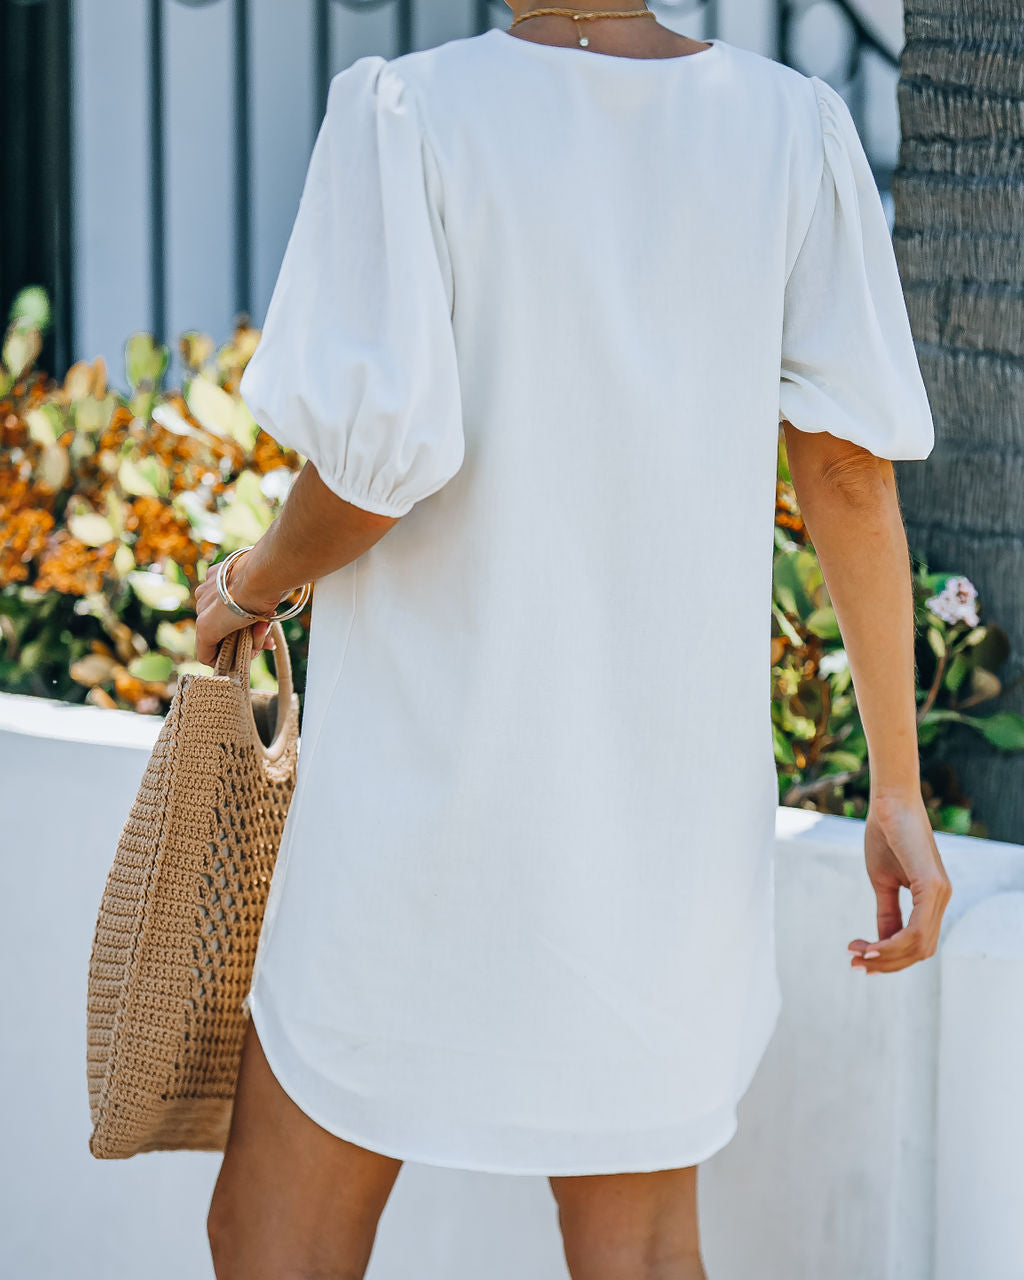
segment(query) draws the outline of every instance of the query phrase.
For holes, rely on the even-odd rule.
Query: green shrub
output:
[[[19,297],[0,357],[0,637],[0,687],[12,691],[153,713],[166,711],[179,673],[196,669],[191,594],[209,565],[234,548],[256,541],[278,510],[302,461],[260,431],[235,391],[242,371],[260,335],[243,324],[218,351],[204,334],[184,334],[179,347],[186,373],[184,392],[163,389],[170,353],[142,332],[126,343],[127,396],[108,388],[103,360],[74,364],[61,385],[33,368],[41,344],[37,302],[32,291]],[[305,668],[307,613],[285,624],[301,692]],[[254,662],[254,684],[273,685],[264,653]]]

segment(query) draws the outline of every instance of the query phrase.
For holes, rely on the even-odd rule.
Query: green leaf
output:
[[[48,490],[55,492],[63,488],[70,475],[70,462],[68,451],[58,443],[43,448],[35,470],[36,479]]]
[[[972,718],[957,711],[933,707],[924,718],[923,723],[956,722],[968,722]]]
[[[775,760],[780,763],[795,764],[795,755],[788,739],[777,726],[773,724],[772,728]]]
[[[167,581],[162,575],[143,571],[135,571],[126,575],[127,582],[141,603],[157,611],[177,611],[187,604],[191,594],[188,588],[177,583]]]
[[[113,559],[113,567],[118,576],[122,578],[136,568],[136,562],[133,551],[126,544],[121,543],[115,552]]]
[[[99,435],[108,428],[116,406],[116,397],[109,393],[103,400],[90,396],[74,402],[73,407],[74,424],[77,431],[93,436]]]
[[[124,517],[125,505],[112,488],[107,490],[106,499],[106,516],[118,537],[122,537],[124,532]]]
[[[95,441],[87,434],[77,431],[72,437],[69,447],[69,453],[72,467],[76,475],[81,471],[82,465],[86,460],[92,457],[95,451]]]
[[[803,742],[809,742],[814,739],[817,727],[813,719],[796,714],[789,706],[784,703],[781,708],[781,721],[783,730],[791,737]]]
[[[152,485],[158,496],[165,497],[170,493],[170,475],[167,467],[154,456],[146,456],[139,462],[138,469],[141,475]]]
[[[863,758],[851,751],[845,750],[835,750],[823,754],[822,761],[831,764],[836,771],[859,770],[864,762]]]
[[[249,504],[255,511],[266,511],[269,515],[269,507],[262,492],[259,475],[255,471],[249,470],[244,470],[239,473],[234,486],[235,496]]]
[[[792,479],[788,459],[788,453],[784,429],[780,421],[778,432],[777,457],[777,474],[779,479],[791,484]]]
[[[189,410],[198,422],[210,433],[221,438],[227,438],[233,436],[232,427],[235,415],[235,399],[205,374],[199,374],[190,380],[185,393],[185,397]]]
[[[117,535],[109,521],[103,516],[91,511],[83,511],[68,517],[67,526],[71,535],[87,546],[95,548],[101,547],[114,540]]]
[[[800,616],[801,612],[798,603],[798,593],[803,595],[793,563],[794,551],[784,551],[775,555],[773,566],[773,589],[775,598],[780,608],[788,614]]]
[[[236,499],[227,501],[221,517],[221,543],[225,550],[233,550],[239,547],[256,543],[265,531],[266,525],[257,516],[249,505]]]
[[[934,626],[928,626],[926,635],[929,645],[935,654],[937,658],[944,658],[946,651],[946,645],[941,631]]]
[[[272,508],[263,495],[260,486],[260,478],[254,471],[246,470],[238,475],[230,497],[225,502],[222,513],[223,546],[228,550],[255,543],[271,524],[273,517]]]
[[[813,552],[804,547],[796,550],[779,552],[774,556],[773,575],[775,597],[782,609],[803,619],[813,612],[815,605],[812,598],[822,581],[817,559]]]
[[[144,332],[140,332],[133,335],[125,345],[125,367],[128,380],[133,390],[144,388],[155,390],[161,383],[169,362],[169,350],[156,342],[152,334]]]
[[[1024,715],[1011,711],[1001,711],[985,717],[965,718],[993,745],[1002,750],[1009,752],[1024,751]]]
[[[37,639],[24,645],[20,652],[18,666],[25,671],[33,670],[45,660],[46,648],[43,639]]]
[[[936,815],[941,830],[957,834],[970,835],[972,818],[970,809],[954,805],[947,805],[939,808]]]
[[[971,670],[970,687],[971,697],[979,702],[989,700],[998,696],[1002,691],[1002,682],[990,671],[980,666],[976,666]]]
[[[834,610],[832,605],[819,607],[812,612],[805,625],[808,630],[823,639],[838,640],[842,638]]]
[[[188,490],[176,495],[172,503],[175,513],[188,522],[197,540],[220,544],[223,537],[223,528],[220,516],[207,508],[199,494],[193,490]]]
[[[149,652],[136,658],[129,663],[128,668],[129,673],[141,681],[164,683],[168,680],[174,669],[174,661],[166,655],[154,652]]]
[[[246,452],[250,452],[255,442],[259,429],[245,403],[228,392],[205,374],[197,374],[189,383],[185,395],[190,412],[208,432],[222,438],[230,437],[236,440]]]
[[[957,653],[953,658],[943,680],[945,687],[951,692],[955,693],[960,687],[972,664],[962,653]]]
[[[261,650],[253,659],[251,665],[251,683],[253,688],[259,690],[276,691],[278,687],[277,680],[268,668],[266,652]]]
[[[39,330],[46,330],[51,322],[51,307],[48,293],[44,287],[39,285],[27,285],[18,291],[10,307],[9,320],[29,324]]]
[[[948,572],[932,573],[925,572],[918,575],[917,581],[920,585],[923,593],[930,597],[941,593],[950,578],[959,575]]]
[[[167,431],[178,436],[196,439],[205,439],[202,433],[190,423],[180,412],[174,404],[164,401],[153,406],[151,418]]]
[[[803,643],[802,638],[799,633],[793,626],[785,615],[782,609],[773,603],[772,611],[776,621],[782,634],[788,638],[791,644],[799,646]]]
[[[189,587],[189,580],[183,569],[173,560],[167,559],[164,564],[164,574],[168,581],[172,582],[187,588]]]
[[[136,496],[155,497],[160,497],[156,485],[147,476],[141,467],[127,457],[122,460],[118,469],[118,482],[121,489],[124,493]]]
[[[49,403],[29,411],[24,417],[30,439],[35,443],[45,446],[54,446],[63,429],[63,419],[57,404]]]
[[[13,384],[31,368],[41,351],[42,342],[39,330],[32,326],[14,326],[9,329],[2,348],[2,358],[4,366],[10,373]]]
[[[178,658],[191,658],[195,649],[195,627],[194,623],[178,626],[164,619],[157,625],[155,636],[158,646]]]
[[[823,584],[823,575],[817,556],[814,551],[807,547],[801,547],[796,553],[794,559],[799,578],[808,599],[812,600]]]
[[[251,453],[260,431],[259,427],[244,402],[239,398],[235,402],[235,414],[231,429],[233,436],[246,453]]]

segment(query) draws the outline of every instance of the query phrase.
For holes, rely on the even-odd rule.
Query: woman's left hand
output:
[[[273,649],[273,641],[267,635],[270,623],[263,621],[252,624],[239,617],[224,605],[219,596],[216,584],[217,564],[208,569],[203,581],[196,589],[195,598],[197,623],[196,628],[196,658],[202,663],[211,666],[215,665],[218,650],[222,640],[233,632],[251,626],[253,631],[252,655],[264,649]],[[233,572],[231,590],[234,595],[235,585]],[[240,602],[243,607],[249,607],[247,603]]]

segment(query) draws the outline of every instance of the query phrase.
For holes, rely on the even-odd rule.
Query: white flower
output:
[[[967,577],[950,577],[940,593],[927,599],[924,605],[946,623],[955,624],[962,621],[973,627],[978,625],[979,620],[976,608],[977,590]]]
[[[818,670],[821,675],[829,675],[838,674],[848,668],[848,656],[845,649],[841,648],[824,653],[818,663]]]
[[[267,499],[276,503],[283,503],[287,497],[291,487],[297,475],[286,467],[279,467],[271,470],[263,475],[260,481],[260,490]]]

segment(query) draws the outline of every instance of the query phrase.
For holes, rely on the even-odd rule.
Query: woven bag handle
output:
[[[224,638],[218,650],[214,670],[218,676],[229,676],[241,685],[252,714],[250,671],[253,635],[251,627],[243,627]],[[288,718],[292,714],[293,677],[288,645],[280,623],[273,622],[268,633],[274,642],[273,654],[275,673],[278,685],[275,742],[280,740]],[[253,718],[253,728],[259,741],[259,735]]]

